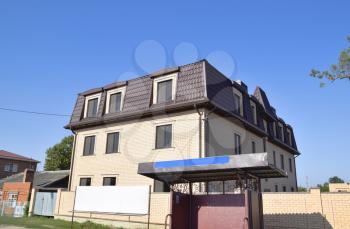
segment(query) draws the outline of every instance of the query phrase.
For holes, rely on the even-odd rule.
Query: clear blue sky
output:
[[[346,37],[350,35],[349,18],[350,1],[213,1],[209,3],[202,1],[176,1],[176,5],[167,1],[116,1],[31,1],[1,0],[0,5],[0,107],[4,107],[55,113],[70,114],[74,105],[77,93],[95,87],[102,86],[121,78],[127,78],[131,73],[141,75],[162,65],[171,65],[193,59],[197,50],[199,59],[210,56],[222,71],[229,74],[232,79],[241,79],[246,82],[251,93],[258,84],[267,92],[270,101],[282,118],[294,127],[298,145],[302,154],[297,160],[299,184],[304,186],[307,175],[311,186],[325,181],[332,175],[337,175],[349,181],[350,143],[349,138],[350,82],[338,82],[321,89],[318,81],[308,76],[311,68],[324,69],[336,61],[340,51],[347,46]],[[46,149],[70,133],[62,128],[70,119],[66,117],[50,117],[0,111],[0,148],[44,161]],[[228,57],[233,57],[235,65],[233,74]]]

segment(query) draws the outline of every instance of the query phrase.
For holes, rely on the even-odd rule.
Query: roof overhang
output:
[[[199,182],[235,180],[246,178],[262,179],[263,178],[279,178],[288,176],[285,172],[278,169],[268,161],[268,153],[257,153],[255,154],[246,154],[227,156],[220,156],[181,160],[153,162],[139,163],[138,170],[138,174],[157,180],[172,184],[178,183]]]

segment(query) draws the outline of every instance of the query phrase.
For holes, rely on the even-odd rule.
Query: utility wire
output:
[[[38,112],[34,111],[21,110],[8,108],[0,107],[0,110],[12,112],[23,113],[38,115],[52,116],[65,117],[69,117],[70,115],[63,114],[51,113]]]

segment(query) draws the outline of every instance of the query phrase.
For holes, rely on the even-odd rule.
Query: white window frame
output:
[[[235,94],[239,97],[240,103],[240,116],[243,116],[244,115],[243,106],[243,95],[240,91],[233,87],[233,93]]]
[[[19,194],[17,193],[19,192],[9,192],[8,197],[8,201],[14,201],[14,202],[18,201]]]
[[[97,133],[93,133],[91,134],[87,134],[83,135],[83,146],[82,157],[85,157],[96,156],[97,139]],[[94,146],[93,154],[89,155],[84,155],[85,143],[86,136],[87,137],[95,137],[95,141]]]
[[[12,166],[12,172],[14,172],[14,173],[18,172],[18,164],[13,163]]]
[[[97,93],[99,94],[95,94],[88,96],[85,97],[84,113],[84,118],[88,117],[87,116],[88,101],[94,99],[98,98],[96,99],[98,99],[97,108],[97,114],[98,112],[98,111],[100,103],[101,97],[101,93]]]
[[[277,137],[277,131],[276,122],[273,122],[273,127],[274,137]]]
[[[116,182],[115,186],[119,185],[118,184],[119,179],[117,178],[119,178],[119,174],[103,174],[101,175],[102,179],[102,185],[103,187],[103,182],[104,178],[115,177],[116,178]]]
[[[239,155],[243,154],[243,151],[242,153],[243,149],[242,134],[240,132],[236,131],[233,133],[234,149],[234,155]],[[239,154],[236,154],[236,141],[235,136],[238,135],[240,140],[239,145],[240,143],[239,148],[240,148],[239,151],[240,151]]]
[[[93,180],[93,175],[79,175],[78,178],[79,178],[78,181],[78,185],[76,186],[80,186],[80,180],[83,178],[90,178],[91,179],[91,183],[90,186],[93,186],[93,182],[94,178]]]
[[[257,153],[257,143],[256,139],[252,138],[251,139],[251,152],[253,153]],[[255,152],[253,152],[253,143],[254,141],[255,148]]]
[[[106,141],[105,148],[105,155],[112,155],[121,153],[120,149],[121,147],[121,129],[117,129],[115,130],[111,130],[105,131],[105,143]],[[119,133],[119,139],[117,152],[113,153],[107,153],[107,146],[108,138],[108,134],[115,133],[119,132],[117,133]]]
[[[254,109],[252,109],[253,121],[254,124],[257,125],[257,108],[255,102],[252,101],[250,102],[251,108],[254,107]]]
[[[263,119],[263,124],[265,133],[266,132],[268,132],[268,123],[266,119]]]
[[[282,123],[278,123],[279,127],[281,127],[281,141],[285,142],[284,141],[285,139],[284,138],[284,127]]]
[[[154,150],[165,150],[175,148],[174,145],[174,122],[156,122],[158,123],[154,123],[154,135],[153,133],[154,139]],[[157,148],[157,143],[156,145],[157,137],[157,127],[159,126],[163,126],[166,125],[171,125],[172,129],[171,127],[172,132],[171,141],[171,146],[167,148]]]
[[[126,87],[124,86],[125,87],[120,87],[110,90],[107,91],[106,108],[105,112],[106,114],[110,113],[110,99],[111,95],[119,93],[121,93],[121,98],[120,111],[124,110],[123,109],[125,93],[126,91]]]
[[[287,128],[286,130],[288,133],[289,140],[288,138],[289,141],[289,144],[292,145],[292,139],[291,130]]]
[[[176,92],[177,79],[178,73],[174,73],[172,74],[171,74],[154,78],[153,83],[153,104],[157,104],[158,85],[158,83],[163,82],[168,80],[172,80],[172,101],[174,101],[175,100]]]
[[[5,172],[11,172],[11,164],[5,164],[4,169]]]

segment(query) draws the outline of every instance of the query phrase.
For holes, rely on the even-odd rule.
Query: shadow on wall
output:
[[[304,214],[265,214],[264,217],[264,221],[265,229],[321,229],[333,229],[332,225],[328,222],[326,218],[319,213],[314,213],[308,214],[302,213]]]

